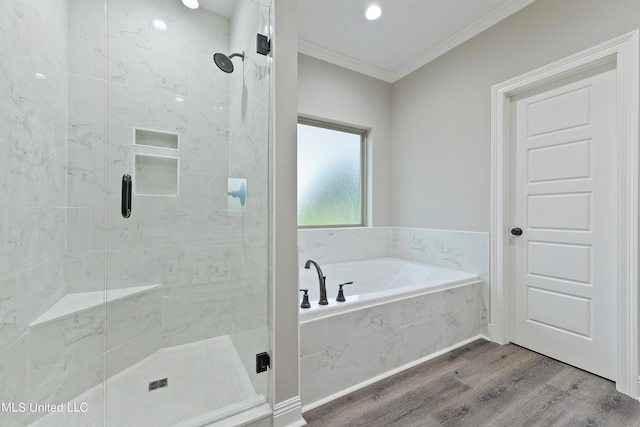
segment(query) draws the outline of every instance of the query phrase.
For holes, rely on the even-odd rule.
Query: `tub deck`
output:
[[[302,323],[329,316],[361,309],[430,293],[481,282],[478,275],[404,260],[396,258],[389,257],[367,260],[325,264],[320,266],[326,278],[326,286],[329,305],[323,306],[318,305],[319,295],[319,280],[315,268],[308,269],[300,268],[300,289],[308,289],[311,308],[305,309],[300,308],[300,319]],[[340,283],[354,282],[344,287],[345,302],[336,302]],[[300,302],[303,300],[300,293]]]

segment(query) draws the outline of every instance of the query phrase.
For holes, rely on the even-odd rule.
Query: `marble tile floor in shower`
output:
[[[103,426],[104,400],[107,400],[106,427],[184,426],[201,425],[206,421],[223,418],[243,409],[263,403],[265,399],[256,393],[229,336],[222,336],[193,343],[162,349],[107,380],[106,387],[101,384],[87,391],[72,401],[78,408],[83,403],[92,410],[82,413],[52,413],[31,424],[31,427]],[[168,377],[168,387],[148,391],[148,382]]]
[[[369,386],[305,413],[304,417],[310,427],[387,427],[391,426],[432,427],[467,426],[471,427],[568,426],[608,426],[613,427],[640,426],[640,402],[617,392],[614,383],[610,381],[512,344],[502,346],[479,339],[468,345]]]

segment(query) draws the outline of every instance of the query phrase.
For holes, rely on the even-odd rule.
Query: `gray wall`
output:
[[[270,322],[272,333],[273,384],[271,401],[278,416],[289,409],[292,417],[291,424],[302,416],[299,402],[298,311],[297,231],[296,210],[297,185],[296,168],[296,130],[297,104],[296,89],[298,72],[296,55],[298,25],[296,0],[274,0],[273,89],[274,103],[272,145],[272,183],[271,250],[272,282]],[[297,403],[297,409],[287,404],[292,401]],[[283,421],[276,421],[276,425],[288,425]],[[282,419],[289,420],[285,414]]]
[[[392,225],[397,226],[477,231],[489,231],[490,213],[490,87],[496,84],[636,29],[640,26],[640,2],[636,0],[538,0],[526,8],[394,84],[392,91],[392,128],[391,175]]]
[[[369,136],[368,169],[370,186],[368,194],[369,214],[368,226],[390,226],[391,211],[389,193],[390,176],[389,169],[389,161],[391,138],[391,85],[386,83],[304,55],[298,55],[299,81],[298,92],[299,114],[340,123],[371,129]]]

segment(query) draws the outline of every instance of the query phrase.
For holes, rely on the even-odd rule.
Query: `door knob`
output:
[[[516,228],[511,229],[511,234],[515,236],[519,236],[523,234],[523,232],[521,228],[516,227]]]

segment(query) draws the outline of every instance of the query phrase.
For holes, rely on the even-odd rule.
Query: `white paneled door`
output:
[[[616,110],[616,71],[607,68],[585,74],[578,79],[521,96],[514,102],[515,114],[515,212],[511,237],[515,253],[515,300],[513,342],[604,377],[615,380],[617,353],[617,293],[617,253]]]

